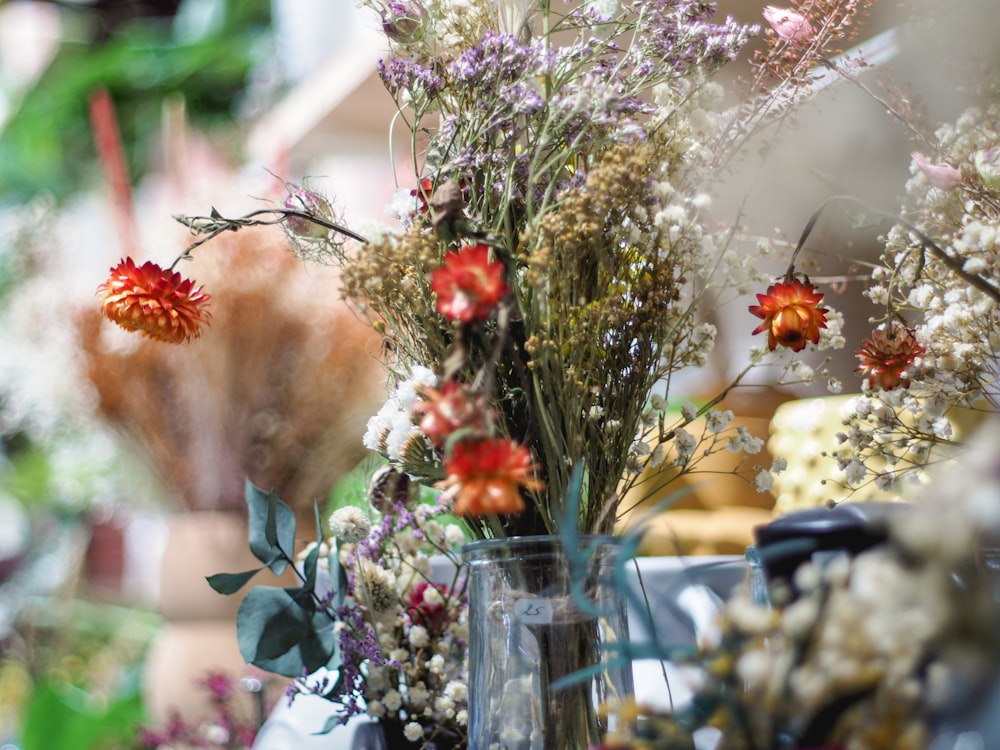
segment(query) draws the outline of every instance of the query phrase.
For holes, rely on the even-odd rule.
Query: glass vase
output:
[[[469,577],[469,747],[496,750],[581,750],[598,745],[609,728],[598,709],[605,702],[614,702],[632,694],[632,666],[606,646],[628,638],[626,597],[615,576],[620,547],[613,537],[581,537],[571,550],[559,536],[536,536],[481,541],[467,544],[463,551]]]

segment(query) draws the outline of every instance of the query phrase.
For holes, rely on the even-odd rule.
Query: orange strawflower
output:
[[[489,247],[481,242],[474,245],[464,245],[457,251],[446,253],[441,267],[431,273],[431,288],[437,296],[436,309],[447,318],[465,323],[488,318],[492,311],[509,290],[504,280],[504,267],[502,263],[489,260]]]
[[[202,291],[202,287],[194,288],[194,281],[183,278],[179,273],[164,269],[149,260],[138,268],[131,258],[127,258],[110,270],[109,278],[98,287],[96,294],[101,306],[101,313],[126,330],[140,332],[145,336],[169,343],[181,343],[201,336],[201,326],[209,324],[210,316],[206,306],[211,296]]]
[[[818,343],[821,329],[826,327],[826,308],[817,307],[824,297],[809,283],[794,279],[770,285],[766,294],[757,294],[759,305],[748,306],[749,312],[764,320],[752,333],[768,332],[768,348],[773,351],[780,344],[797,352],[804,349],[807,342]]]
[[[474,392],[463,384],[456,381],[447,381],[440,390],[429,387],[422,387],[417,390],[424,400],[413,407],[414,413],[421,417],[420,429],[436,447],[441,448],[449,438],[459,430],[482,434],[488,431],[491,411],[487,399],[484,394]]]
[[[445,460],[444,469],[448,476],[440,486],[446,490],[442,499],[454,499],[454,512],[458,515],[469,516],[518,513],[525,509],[525,505],[520,493],[521,488],[539,491],[543,485],[534,477],[535,467],[529,449],[512,440],[503,438],[481,438],[458,442]]]
[[[862,348],[855,352],[860,364],[854,370],[861,373],[871,388],[880,388],[888,391],[900,386],[907,389],[910,384],[909,369],[917,357],[923,355],[926,350],[916,339],[912,332],[895,321],[887,328],[883,326],[875,329],[869,338],[864,339]]]

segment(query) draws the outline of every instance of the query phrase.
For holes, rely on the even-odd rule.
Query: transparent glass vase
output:
[[[632,694],[632,666],[608,645],[628,638],[626,597],[616,572],[620,546],[614,537],[581,537],[569,551],[559,536],[532,536],[474,542],[466,545],[462,554],[468,566],[470,641],[469,747],[487,750],[581,750],[599,744],[608,727],[598,708]]]

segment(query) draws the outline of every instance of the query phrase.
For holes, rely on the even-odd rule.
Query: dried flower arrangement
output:
[[[419,171],[394,202],[404,230],[363,239],[338,224],[333,207],[314,191],[294,189],[284,205],[231,219],[216,215],[183,219],[200,238],[190,250],[225,232],[263,223],[281,223],[301,256],[330,261],[341,269],[343,295],[369,316],[385,340],[384,361],[396,378],[397,390],[370,424],[366,443],[404,472],[441,486],[481,537],[559,532],[572,469],[581,464],[586,474],[579,518],[568,519],[585,532],[610,532],[623,510],[620,501],[648,468],[669,464],[694,472],[700,455],[722,448],[754,454],[761,440],[729,426],[729,415],[714,406],[756,366],[777,366],[780,382],[800,382],[823,374],[784,354],[839,344],[840,315],[818,304],[822,296],[801,276],[774,285],[755,310],[768,346],[751,351],[750,364],[718,398],[678,414],[667,408],[670,381],[680,370],[704,365],[716,332],[703,316],[765,280],[755,266],[760,256],[735,246],[738,219],[720,231],[711,228],[709,185],[732,164],[750,137],[785,117],[811,95],[806,72],[833,46],[849,38],[865,3],[831,3],[815,26],[789,33],[780,22],[755,61],[748,96],[727,111],[713,78],[757,30],[729,19],[713,24],[711,7],[698,2],[624,5],[606,11],[587,3],[561,12],[547,4],[461,10],[431,3],[374,3],[393,51],[379,71],[413,137],[413,159]],[[138,293],[157,268],[137,269],[124,260],[101,290],[103,312],[121,325],[173,342],[197,336],[203,322],[202,289],[177,279],[171,295]],[[706,414],[712,427],[698,437],[685,428]],[[765,490],[770,466],[744,469]]]
[[[956,425],[970,422],[970,412],[982,414],[997,411],[1000,341],[1000,254],[997,243],[1000,220],[1000,182],[997,161],[1000,138],[1000,108],[989,102],[966,111],[954,122],[923,136],[934,156],[928,158],[914,151],[911,178],[906,185],[907,201],[900,216],[886,233],[883,251],[865,296],[885,311],[873,321],[879,325],[857,353],[865,394],[854,403],[840,437],[843,447],[835,457],[851,488],[873,482],[881,490],[903,492],[926,483],[928,467],[953,456],[960,446]]]
[[[395,472],[443,490],[434,508],[458,511],[474,536],[489,537],[611,531],[623,511],[622,500],[650,468],[671,465],[674,476],[695,471],[700,457],[717,450],[755,455],[763,440],[732,425],[732,413],[715,407],[754,367],[775,366],[777,383],[805,382],[826,375],[797,356],[808,348],[842,347],[841,317],[794,263],[816,219],[808,223],[783,277],[766,279],[756,266],[769,247],[739,248],[739,216],[720,230],[712,221],[709,188],[739,158],[752,137],[785,118],[812,95],[811,77],[819,65],[847,76],[864,61],[826,56],[854,33],[867,4],[849,0],[799,3],[794,9],[766,8],[771,34],[755,58],[745,96],[732,103],[711,79],[757,31],[729,19],[715,24],[708,3],[656,2],[554,9],[549,3],[477,6],[373,0],[392,51],[378,69],[412,137],[414,171],[393,202],[403,230],[363,238],[341,225],[331,204],[316,192],[292,187],[285,204],[230,219],[217,214],[182,219],[199,238],[177,260],[223,234],[261,224],[281,224],[299,256],[329,261],[341,270],[342,294],[371,319],[395,387],[364,438]],[[947,438],[943,407],[995,398],[996,287],[993,257],[969,249],[993,243],[995,208],[993,132],[972,117],[954,133],[942,131],[934,160],[914,157],[923,207],[899,218],[868,296],[887,307],[884,320],[858,350],[859,373],[869,394],[860,401],[842,464],[849,486],[865,478],[860,468],[874,455],[907,468],[926,464],[926,445]],[[99,291],[104,314],[125,328],[173,343],[198,338],[207,320],[205,291],[167,269],[124,259]],[[704,365],[716,338],[706,313],[767,284],[749,310],[763,343],[749,353],[749,364],[717,397],[695,407],[670,405],[672,380],[682,371]],[[319,637],[316,622],[334,619],[349,636],[344,651],[381,668],[398,629],[412,628],[412,613],[393,599],[391,628],[340,613],[316,593],[319,547],[305,559],[299,618],[304,641]],[[377,572],[355,557],[354,582],[335,587],[336,596],[354,596],[358,614],[371,619],[382,606],[369,598],[368,581],[412,567],[376,542],[380,561]],[[282,595],[264,592],[243,652],[266,663],[280,655],[261,652],[263,614]],[[281,668],[331,664],[335,643],[319,638],[307,660],[298,652],[281,654]],[[383,691],[366,695],[381,719],[409,721],[411,710]],[[284,523],[267,532],[264,564],[291,562]],[[809,590],[829,597],[852,576],[835,570]],[[746,471],[762,490],[786,464],[778,461]],[[347,690],[318,688],[351,711],[351,689],[382,690],[362,682]],[[270,524],[284,512],[274,496],[256,510]],[[414,740],[445,720],[415,717]],[[220,590],[233,591],[249,579],[245,575],[215,579]],[[384,688],[396,692],[412,678],[399,670]],[[919,325],[899,317],[908,305],[926,315]],[[387,523],[416,512],[409,506],[385,513]],[[897,406],[915,415],[916,428],[894,416]],[[570,490],[582,470],[581,496]],[[969,324],[957,333],[951,323],[959,317]],[[703,416],[703,433],[688,430]],[[371,636],[379,649],[362,651]]]
[[[885,517],[885,539],[856,553],[829,551],[798,564],[789,575],[776,576],[765,598],[751,588],[740,590],[726,602],[717,638],[695,654],[663,644],[629,644],[647,658],[656,652],[683,665],[693,692],[689,703],[665,714],[631,702],[618,708],[624,721],[621,732],[607,738],[606,749],[655,750],[691,748],[698,732],[718,737],[718,747],[733,750],[788,748],[875,750],[889,747],[910,750],[937,747],[933,739],[948,728],[990,746],[996,736],[978,734],[973,723],[984,687],[994,684],[999,656],[995,635],[997,578],[995,567],[983,560],[983,548],[994,551],[1000,529],[997,441],[1000,423],[993,421],[975,435],[962,469],[947,482]]]

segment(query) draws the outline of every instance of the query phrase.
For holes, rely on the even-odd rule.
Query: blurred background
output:
[[[305,184],[333,201],[346,224],[360,230],[394,221],[384,214],[400,175],[412,174],[401,133],[389,130],[394,108],[374,69],[384,50],[376,17],[350,0],[64,0],[60,2],[0,0],[0,749],[156,747],[168,739],[183,747],[183,726],[228,726],[228,735],[200,736],[201,747],[237,747],[238,730],[255,728],[283,687],[243,668],[233,632],[237,604],[207,589],[203,576],[255,567],[247,557],[242,512],[244,478],[276,490],[299,514],[303,538],[311,535],[312,503],[357,490],[364,424],[381,403],[386,376],[374,361],[381,344],[338,299],[335,273],[291,260],[278,233],[262,230],[221,238],[191,275],[212,288],[214,324],[198,342],[176,350],[121,334],[98,321],[92,295],[108,269],[127,254],[167,265],[191,239],[173,216],[218,210],[229,217],[284,198],[286,181]],[[902,194],[914,141],[859,87],[831,83],[778,143],[763,166],[754,160],[719,189],[721,217],[747,195],[748,232],[795,239],[814,209],[830,194],[851,193],[893,208]],[[993,50],[998,11],[991,0],[967,0],[962,12],[934,18],[934,3],[877,3],[858,42],[872,66],[864,81],[889,79],[914,88],[929,121],[950,121],[979,95],[958,64],[966,53]],[[829,221],[816,228],[811,274],[844,274],[842,251],[875,258],[879,227]],[[720,381],[741,365],[748,325],[740,315],[722,329],[723,349],[711,377]],[[833,304],[847,314],[849,341],[867,333],[868,303],[849,289]],[[817,393],[807,389],[767,394],[741,409],[749,418],[766,419],[776,402]],[[747,23],[761,23],[762,2],[725,0],[719,10]],[[726,499],[738,550],[749,523]],[[747,500],[766,519],[773,498]],[[708,539],[704,552],[734,551]]]

